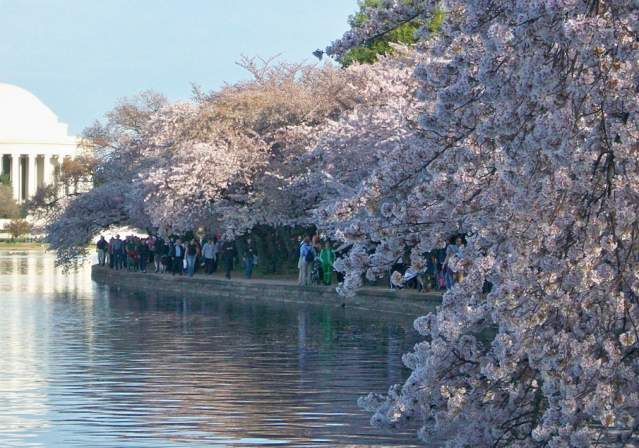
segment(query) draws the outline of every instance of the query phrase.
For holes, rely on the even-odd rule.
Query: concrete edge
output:
[[[283,281],[254,279],[250,280],[240,279],[228,280],[197,275],[193,278],[163,274],[126,272],[122,270],[118,271],[96,265],[93,265],[91,274],[92,279],[98,283],[134,291],[142,290],[210,298],[231,297],[244,300],[287,302],[302,304],[308,303],[322,305],[331,305],[405,316],[417,317],[432,311],[441,303],[441,295],[436,293],[422,293],[386,289],[366,288],[360,289],[354,297],[344,297],[337,294],[334,287],[324,286],[316,286],[304,287]]]

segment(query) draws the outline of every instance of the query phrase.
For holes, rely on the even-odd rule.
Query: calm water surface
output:
[[[390,434],[368,427],[369,416],[356,407],[357,398],[369,391],[385,391],[389,385],[401,381],[409,373],[401,366],[401,355],[417,341],[409,318],[386,321],[378,316],[341,308],[261,303],[238,303],[231,300],[207,300],[171,295],[127,292],[92,283],[89,268],[67,276],[53,268],[53,256],[35,252],[18,254],[0,251],[0,447],[102,447],[317,446],[415,446],[415,430]]]

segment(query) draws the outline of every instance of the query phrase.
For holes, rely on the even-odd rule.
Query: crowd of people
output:
[[[152,235],[142,238],[131,234],[122,240],[118,234],[108,240],[101,236],[96,245],[99,264],[117,270],[122,269],[145,273],[149,270],[155,273],[168,273],[174,275],[187,275],[191,277],[198,271],[211,275],[223,267],[225,277],[230,279],[237,255],[234,245],[230,242],[224,242],[216,237],[200,241],[196,237],[185,241],[178,237],[172,237],[166,240],[158,236]],[[242,256],[242,264],[245,277],[251,279],[257,259],[253,249],[249,247]]]
[[[420,271],[409,264],[404,257],[399,258],[391,270],[390,283],[390,288],[413,288],[419,291],[441,291],[450,289],[456,283],[463,279],[463,269],[453,267],[454,258],[460,259],[463,255],[464,243],[462,237],[458,236],[443,249],[438,249],[428,253],[425,257],[427,261],[424,267]]]
[[[400,257],[390,270],[390,288],[395,289],[415,289],[426,292],[447,290],[463,278],[463,269],[453,267],[454,258],[458,259],[462,257],[464,245],[463,238],[459,235],[443,249],[435,250],[425,255],[426,263],[420,270],[408,261],[408,256]],[[323,284],[331,285],[333,276],[333,265],[337,257],[344,256],[350,246],[334,250],[330,242],[321,240],[319,235],[305,236],[299,243],[298,278],[299,285],[306,286]],[[338,283],[343,279],[341,273],[335,271]]]
[[[299,249],[298,268],[299,272],[298,279],[299,286],[321,285],[319,284],[331,285],[333,280],[333,274],[334,270],[333,266],[336,259],[336,252],[329,241],[322,242],[319,235],[305,236],[299,243]],[[341,281],[341,274],[336,272],[338,282]]]
[[[107,240],[102,235],[96,245],[99,264],[117,270],[123,269],[129,271],[163,273],[192,276],[198,271],[211,275],[222,269],[226,278],[230,279],[238,255],[235,246],[232,242],[225,242],[217,237],[201,240],[194,238],[186,240],[176,237],[166,239],[153,235],[143,238],[131,234],[122,240],[118,234]],[[390,287],[394,289],[413,288],[419,291],[448,290],[463,277],[463,270],[453,269],[452,262],[453,258],[461,258],[464,246],[462,237],[458,237],[444,248],[426,254],[427,263],[421,270],[417,269],[408,262],[406,257],[400,257],[390,271]],[[335,278],[339,284],[343,279],[342,274],[333,269],[336,258],[345,255],[348,249],[341,248],[334,249],[330,241],[322,241],[319,235],[308,235],[299,239],[298,282],[299,286],[324,285],[331,285]],[[244,276],[248,279],[252,278],[254,268],[258,260],[257,256],[249,241],[240,258]]]

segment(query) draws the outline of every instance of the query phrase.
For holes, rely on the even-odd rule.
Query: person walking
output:
[[[298,263],[299,273],[298,282],[300,286],[310,286],[311,282],[311,274],[313,263],[315,259],[315,253],[309,236],[305,236],[300,246],[299,260]]]
[[[330,242],[325,242],[324,247],[321,251],[319,256],[322,267],[322,280],[325,285],[329,285],[332,283],[333,269],[333,265],[335,261],[335,253],[332,248]]]
[[[108,249],[108,244],[103,235],[101,235],[99,240],[96,245],[97,252],[98,256],[98,264],[101,266],[105,266],[105,262],[106,256]]]
[[[199,247],[195,239],[192,239],[186,247],[186,251],[187,275],[192,278],[195,272],[197,258],[199,254]]]

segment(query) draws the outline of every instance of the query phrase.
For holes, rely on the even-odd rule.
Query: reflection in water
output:
[[[0,252],[0,409],[0,446],[84,447],[245,446],[267,445],[324,446],[414,445],[414,429],[401,434],[387,434],[368,426],[369,416],[356,408],[357,397],[369,391],[383,391],[409,374],[401,365],[401,355],[415,342],[410,316],[402,323],[383,322],[376,315],[330,307],[254,302],[228,299],[212,300],[146,293],[130,293],[92,283],[89,268],[68,276],[53,267],[53,256],[36,253],[17,255]]]

